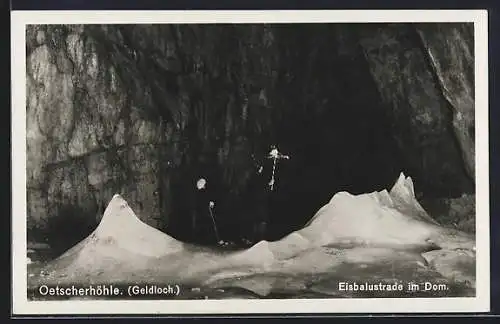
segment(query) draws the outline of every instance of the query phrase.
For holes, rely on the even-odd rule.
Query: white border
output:
[[[489,191],[488,116],[488,27],[486,10],[344,10],[340,11],[320,10],[302,11],[70,11],[15,11],[11,12],[12,40],[12,172],[13,296],[12,313],[18,315],[51,314],[191,314],[286,313],[290,314],[311,313],[354,313],[451,312],[486,312],[490,310]],[[477,278],[477,298],[456,298],[360,299],[303,299],[281,300],[219,300],[131,301],[27,301],[26,232],[26,126],[25,24],[115,24],[192,23],[265,23],[280,23],[333,22],[338,23],[361,22],[474,22],[475,30],[476,157],[477,240],[476,244],[477,254],[476,270]]]

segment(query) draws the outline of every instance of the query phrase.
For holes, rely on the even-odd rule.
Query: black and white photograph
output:
[[[486,310],[489,306],[488,143],[486,14],[480,11],[414,13],[378,13],[374,11],[361,14],[332,12],[330,21],[326,12],[297,14],[250,12],[231,15],[209,12],[194,14],[159,12],[148,20],[143,12],[121,18],[119,14],[18,14],[13,51],[13,120],[14,220],[14,300],[24,312],[99,313],[164,312],[182,313],[223,312],[233,313],[314,312],[383,310],[397,313],[399,305],[407,310]]]

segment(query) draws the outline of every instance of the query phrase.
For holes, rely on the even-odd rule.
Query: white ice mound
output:
[[[181,250],[183,246],[182,243],[167,235],[159,230],[144,223],[138,218],[125,200],[120,195],[115,194],[105,210],[103,217],[98,227],[95,232],[98,238],[113,239],[115,243],[118,243],[121,248],[134,253],[150,256],[160,256]]]
[[[144,223],[138,218],[125,200],[120,195],[115,194],[109,203],[97,228],[89,236],[60,257],[63,258],[77,253],[81,255],[94,254],[105,250],[113,257],[119,258],[123,255],[125,259],[131,255],[136,255],[148,257],[159,257],[182,250],[183,244],[164,233]]]
[[[119,282],[125,278],[146,279],[156,270],[152,268],[151,264],[162,258],[169,259],[178,252],[184,249],[183,243],[142,222],[135,214],[124,199],[116,194],[110,201],[98,226],[90,235],[56,259],[47,264],[44,269],[49,275],[41,279],[47,284],[78,283],[82,282],[101,283]]]
[[[259,242],[250,248],[241,252],[235,253],[231,255],[231,259],[229,259],[232,263],[240,265],[244,265],[250,267],[257,265],[262,268],[268,268],[274,263],[276,259],[272,250],[270,242],[264,240]]]
[[[436,235],[437,227],[432,219],[421,206],[415,198],[412,180],[402,173],[389,193],[385,190],[368,194],[352,195],[347,192],[340,192],[334,195],[328,204],[322,207],[305,227],[297,233],[306,238],[315,246],[335,245],[348,246],[383,246],[407,248],[411,247],[418,248],[429,246],[429,238]]]

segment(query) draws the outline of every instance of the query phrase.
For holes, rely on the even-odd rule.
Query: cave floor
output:
[[[395,253],[390,261],[385,258],[375,261],[370,257],[363,259],[366,252],[362,252],[356,262],[336,262],[335,258],[316,261],[323,270],[304,270],[310,263],[313,254],[296,259],[296,271],[282,271],[276,268],[270,271],[254,271],[237,267],[224,269],[220,279],[208,282],[202,278],[203,269],[200,265],[200,278],[194,277],[184,283],[177,283],[154,268],[145,270],[140,274],[131,274],[126,271],[114,277],[111,284],[124,292],[132,285],[143,287],[152,286],[180,285],[178,294],[150,294],[138,296],[127,295],[100,297],[86,297],[42,296],[36,291],[44,282],[44,277],[50,275],[43,270],[48,261],[36,261],[28,265],[28,300],[109,299],[145,299],[149,300],[166,299],[182,299],[186,300],[209,299],[285,299],[308,298],[364,298],[467,297],[475,297],[475,289],[468,283],[448,279],[426,265],[412,258],[402,257]],[[79,280],[72,280],[70,284],[79,287],[88,287],[89,282],[108,283],[107,279],[99,280],[100,272],[79,277]],[[401,290],[389,291],[386,286],[384,291],[374,290],[373,285],[401,283]],[[340,289],[339,284],[343,282],[367,286],[368,290],[354,289]],[[192,253],[221,253],[221,250],[210,252],[205,249]],[[409,290],[408,285],[412,283],[418,284],[419,289]],[[330,253],[326,247],[322,256],[326,256]],[[426,283],[435,285],[430,289],[426,289]],[[335,253],[355,253],[347,250]],[[62,279],[61,287],[68,287]],[[52,286],[59,281],[50,280]],[[163,262],[164,267],[170,267]]]

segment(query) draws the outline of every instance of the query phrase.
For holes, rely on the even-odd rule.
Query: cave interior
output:
[[[170,71],[160,70],[149,62],[153,54],[140,46],[131,26],[113,26],[124,36],[123,49],[129,48],[127,55],[135,57],[139,75],[132,75],[138,82],[123,82],[125,91],[132,93],[140,82],[149,82],[163,86],[161,91],[150,85],[156,112],[145,111],[151,119],[169,125],[178,125],[170,99],[164,96],[189,98],[189,104],[180,128],[174,128],[178,136],[165,135],[167,146],[177,140],[176,149],[162,157],[158,193],[161,197],[163,222],[159,229],[181,241],[209,245],[221,240],[244,245],[243,239],[253,243],[261,239],[276,240],[304,226],[316,212],[338,192],[343,191],[358,194],[390,189],[402,171],[413,179],[417,198],[434,218],[441,212],[428,209],[425,201],[455,197],[474,192],[474,182],[467,177],[459,145],[453,134],[451,110],[445,104],[437,103],[442,121],[433,125],[442,128],[420,136],[411,122],[413,106],[428,104],[422,95],[422,101],[407,89],[419,89],[423,92],[438,88],[436,84],[410,74],[432,70],[427,59],[412,64],[407,52],[426,54],[412,25],[357,26],[320,24],[288,25],[267,25],[265,30],[254,31],[262,26],[176,26],[183,32],[183,38],[175,38],[179,47]],[[378,75],[362,41],[363,29],[370,35],[383,28],[395,31],[398,47],[382,46],[380,50],[394,51],[392,57],[406,58],[413,69],[400,78],[415,78],[405,86],[390,84]],[[81,228],[82,233],[63,218],[55,228],[60,232],[70,232],[65,247],[86,236],[98,225],[97,221]],[[267,157],[273,144],[290,159],[276,159],[273,190],[269,185],[273,171],[273,160]],[[195,74],[197,85],[187,85],[178,75]],[[383,91],[400,91],[398,99],[388,100]],[[199,178],[206,179],[206,187],[200,190],[195,186]],[[266,45],[265,41],[268,34],[272,34],[272,45]],[[148,34],[141,35],[153,43],[155,37]],[[100,206],[93,212],[102,214],[104,206]],[[102,49],[109,57],[113,57],[109,49]],[[192,29],[193,39],[189,39],[188,27]],[[111,46],[109,42],[102,42],[102,47]],[[261,40],[252,39],[258,35],[263,35]],[[161,187],[168,179],[168,188]]]

